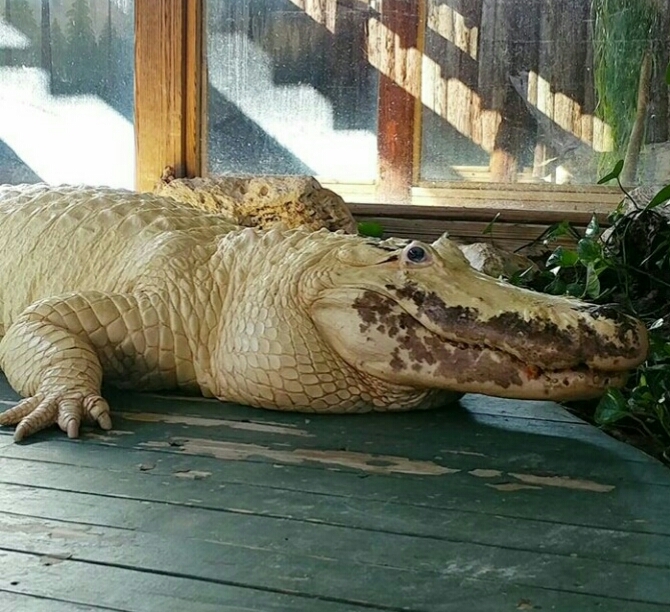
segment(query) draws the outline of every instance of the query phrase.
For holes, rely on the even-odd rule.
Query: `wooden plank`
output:
[[[217,537],[221,525],[206,540],[174,534],[170,536],[102,526],[48,520],[0,514],[0,526],[4,533],[0,549],[10,552],[29,553],[50,557],[65,555],[83,569],[91,565],[131,568],[150,576],[159,574],[190,579],[192,589],[198,581],[202,587],[223,585],[276,593],[291,593],[307,599],[386,610],[442,610],[446,599],[452,607],[480,585],[491,594],[516,586],[552,591],[556,594],[578,591],[586,599],[608,599],[655,605],[670,604],[667,568],[582,559],[443,542],[392,535],[356,543],[356,533],[349,533],[348,558],[329,553],[345,530],[313,540],[297,528],[286,532],[278,525],[265,537],[265,545],[235,545]],[[245,531],[244,518],[238,517],[237,531]],[[294,539],[299,552],[286,551]],[[187,534],[189,521],[181,527]],[[377,556],[381,563],[371,562]]]
[[[190,538],[266,547],[278,542],[282,551],[300,554],[306,545],[304,538],[325,542],[332,534],[337,541],[328,556],[332,558],[344,557],[360,543],[359,562],[376,563],[377,554],[382,558],[388,553],[373,544],[376,539],[388,542],[391,536],[401,536],[408,552],[426,540],[454,550],[471,545],[488,556],[491,548],[541,553],[545,559],[572,556],[590,560],[668,568],[668,536],[614,528],[610,529],[557,523],[542,518],[520,519],[499,514],[486,516],[472,512],[423,507],[402,503],[407,496],[431,494],[397,482],[393,494],[377,501],[346,494],[318,494],[276,486],[261,486],[254,482],[232,483],[221,477],[225,467],[199,479],[187,479],[185,470],[195,466],[193,458],[178,467],[158,461],[151,471],[140,471],[136,465],[131,469],[77,469],[70,466],[54,470],[45,478],[46,467],[27,461],[15,465],[16,479],[30,479],[29,485],[19,486],[5,484],[2,488],[3,506],[13,516],[23,515],[71,522],[78,520],[91,526],[101,524],[157,533],[170,537],[186,529]],[[123,451],[107,447],[98,449],[110,466]],[[332,474],[321,471],[321,481],[327,486]],[[280,480],[287,477],[283,471],[268,465],[266,470],[278,472]],[[353,493],[360,479],[352,479],[348,490]],[[293,483],[298,486],[302,478],[293,476]],[[435,482],[433,493],[445,483]],[[82,493],[69,491],[71,483]],[[463,493],[455,489],[450,495],[456,496]]]
[[[531,183],[496,185],[489,183],[463,182],[445,182],[441,183],[429,182],[423,182],[413,190],[415,195],[422,195],[422,189],[430,188],[433,195],[445,197],[459,195],[479,199],[491,198],[510,199],[514,198],[535,201],[543,200],[550,201],[558,199],[567,202],[581,203],[602,201],[608,203],[619,203],[623,198],[621,191],[612,187],[551,185]]]
[[[422,204],[390,204],[352,203],[348,206],[358,221],[373,221],[381,224],[387,235],[433,241],[446,231],[455,238],[467,241],[488,241],[491,237],[482,233],[496,217],[493,236],[496,245],[509,250],[514,250],[524,246],[538,237],[552,224],[568,220],[577,228],[586,226],[595,213],[602,226],[608,226],[608,213],[616,207],[610,195],[594,194],[589,207],[575,202],[577,194],[563,191],[538,192],[538,199],[533,202],[517,199],[517,190],[488,192],[491,199],[482,199],[481,191],[469,189],[454,190],[454,196],[436,196],[433,204],[428,197]],[[454,205],[444,205],[445,200],[452,201]],[[570,240],[555,243],[569,245]],[[424,188],[424,197],[429,190]]]
[[[601,456],[612,453],[619,463],[630,461],[650,466],[647,473],[662,473],[662,482],[669,483],[670,474],[658,463],[632,447],[622,444],[593,427],[573,417],[553,403],[507,400],[467,394],[459,403],[440,410],[388,414],[334,415],[308,415],[297,413],[279,413],[229,404],[203,398],[183,398],[153,394],[133,394],[107,390],[105,394],[114,407],[113,414],[117,429],[131,432],[116,440],[94,429],[89,431],[92,438],[102,435],[100,441],[133,446],[153,435],[152,424],[172,423],[180,435],[219,437],[228,440],[242,439],[250,431],[254,432],[256,440],[265,444],[294,440],[311,447],[330,444],[332,448],[338,448],[338,441],[343,435],[347,440],[347,449],[365,451],[368,445],[375,444],[377,453],[398,454],[417,459],[430,459],[439,454],[446,444],[458,442],[455,446],[479,457],[486,457],[477,444],[502,454],[498,459],[508,461],[519,455],[518,445],[532,442],[534,435],[541,435],[543,455],[560,470],[575,465],[578,472],[584,470],[590,474],[601,465],[606,470],[600,474],[618,475],[616,469],[609,466],[611,458]],[[22,448],[11,444],[11,429],[3,427],[0,431],[0,446],[7,448]],[[1,402],[3,406],[13,406],[16,395],[5,388]],[[478,418],[491,417],[484,422],[491,427],[470,428],[472,418]],[[527,429],[528,439],[504,433],[522,431]],[[54,430],[53,435],[43,434],[58,441],[62,437]],[[571,442],[580,442],[572,450],[567,452]],[[398,438],[398,431],[411,436]],[[432,431],[443,432],[438,435],[427,435]],[[635,482],[640,481],[641,475],[635,474]],[[567,418],[557,418],[562,412]],[[453,431],[457,433],[454,438],[449,434]],[[512,417],[521,423],[515,424]]]
[[[451,449],[444,458],[446,467],[465,469],[484,467],[480,461],[498,461],[501,468],[516,467],[527,458],[520,449],[540,441],[542,453],[536,454],[532,467],[563,472],[567,477],[627,477],[635,482],[669,483],[670,473],[660,464],[634,448],[619,442],[581,421],[557,418],[557,406],[549,402],[523,402],[468,395],[458,404],[439,410],[391,414],[333,415],[307,415],[296,413],[279,413],[228,404],[202,398],[184,399],[146,394],[129,394],[106,390],[105,394],[111,403],[116,428],[126,433],[110,437],[98,430],[89,430],[91,439],[126,447],[146,447],[146,440],[165,440],[168,435],[196,438],[211,438],[228,441],[244,441],[249,432],[253,432],[255,441],[264,445],[282,444],[288,448],[324,448],[402,456],[413,459],[434,461],[445,448]],[[4,452],[22,448],[11,444],[11,428],[1,428],[0,435]],[[65,442],[60,432],[42,434],[55,442]],[[646,467],[633,475],[630,463]],[[12,399],[2,399],[3,406],[13,405]],[[180,453],[184,450],[176,446],[165,449]],[[44,447],[39,444],[34,452],[40,453]],[[479,421],[483,426],[473,426],[473,420]],[[173,426],[166,431],[161,424]],[[619,471],[612,461],[622,466]],[[657,480],[647,479],[658,474]],[[4,397],[16,397],[6,392]],[[342,448],[342,438],[348,441]],[[474,458],[475,463],[464,463]]]
[[[238,612],[243,609],[252,612],[312,612],[317,609],[326,612],[359,612],[364,609],[390,610],[381,606],[363,606],[303,598],[290,594],[264,592],[161,574],[140,572],[122,567],[109,567],[69,560],[50,566],[41,565],[36,557],[19,553],[9,552],[0,557],[0,571],[13,582],[20,582],[14,589],[25,591],[29,589],[43,597],[76,600],[84,605],[96,604],[101,600],[105,602],[105,609],[128,612],[154,612],[158,610],[166,612]],[[653,612],[664,608],[650,603],[624,602],[613,599],[584,596],[577,592],[559,593],[549,590],[513,586],[502,593],[491,582],[476,580],[468,583],[467,590],[461,591],[459,601],[450,601],[448,595],[432,609],[436,612],[459,612],[468,608],[482,612],[499,612],[503,610],[525,609],[518,606],[538,605],[559,612],[578,610],[585,612]],[[428,611],[424,601],[420,600],[406,612]],[[21,612],[33,612],[41,608],[21,608]]]
[[[406,415],[405,419],[370,418],[367,426],[356,417],[345,419],[333,417],[313,421],[321,436],[293,441],[286,435],[255,435],[250,441],[243,430],[234,430],[214,419],[206,426],[188,426],[189,420],[172,419],[172,426],[115,419],[123,434],[104,436],[94,433],[85,444],[97,439],[101,445],[94,455],[80,457],[79,444],[67,442],[60,433],[50,436],[50,442],[30,449],[15,445],[2,450],[2,456],[65,463],[75,461],[98,461],[124,469],[146,461],[173,466],[174,470],[197,469],[215,474],[229,485],[295,489],[296,482],[300,493],[293,503],[283,499],[289,515],[299,512],[309,495],[331,495],[348,499],[361,497],[386,503],[397,498],[400,477],[410,505],[491,515],[513,516],[563,524],[569,523],[637,532],[670,533],[663,511],[669,495],[668,474],[659,463],[591,428],[558,423],[548,426],[529,421],[480,416],[466,423],[434,412],[422,427],[416,420],[421,415]],[[510,474],[553,475],[565,479],[555,484],[507,493],[494,487],[507,483],[523,484],[523,479]],[[93,485],[92,492],[105,493],[105,484],[82,468],[74,478],[80,490]],[[17,480],[8,465],[1,470],[5,483],[28,484]],[[53,467],[42,471],[41,482],[46,485],[59,473]],[[610,491],[579,489],[581,481],[589,481]],[[497,470],[498,475],[491,480],[479,477],[480,470]],[[405,465],[402,475],[378,466],[383,465]],[[441,476],[433,475],[427,481],[424,472],[434,473],[436,467],[447,468]],[[207,496],[207,505],[214,504],[221,491],[214,491]],[[378,437],[372,433],[384,428],[387,435]],[[323,481],[323,467],[330,469],[328,478]],[[119,447],[125,450],[117,459],[113,456]],[[167,494],[180,496],[172,486]],[[345,438],[348,442],[343,450],[340,443]],[[140,486],[136,495],[145,494]]]
[[[460,440],[468,430],[432,421],[440,412],[398,416],[380,440],[376,434],[387,418],[310,418],[234,408],[241,429],[193,422],[149,423],[127,420],[122,426],[125,432],[140,425],[140,438],[164,441],[166,452],[102,446],[117,442],[66,442],[60,435],[48,444],[10,447],[25,458],[1,461],[0,472],[5,482],[25,480],[17,486],[2,486],[0,510],[40,519],[21,526],[6,524],[3,533],[26,533],[25,541],[41,554],[53,554],[63,537],[73,541],[73,523],[81,522],[102,541],[76,544],[73,556],[88,563],[114,565],[122,553],[124,563],[150,574],[156,571],[210,582],[208,558],[223,557],[251,581],[256,567],[282,567],[282,576],[262,574],[263,589],[286,589],[285,576],[305,576],[300,556],[326,543],[326,561],[309,562],[309,578],[299,581],[301,595],[328,597],[337,590],[378,607],[406,604],[412,610],[427,598],[426,610],[450,609],[437,604],[461,597],[451,578],[470,581],[482,576],[476,563],[486,563],[486,581],[500,598],[501,571],[505,570],[505,593],[516,587],[537,590],[537,583],[550,576],[553,606],[566,602],[570,583],[586,591],[578,609],[614,604],[620,596],[634,601],[648,581],[663,585],[664,579],[649,572],[649,565],[668,572],[667,542],[646,530],[663,529],[668,487],[641,487],[635,472],[629,472],[628,482],[618,483],[616,495],[574,490],[502,492],[487,487],[485,474],[447,474],[437,477],[375,475],[361,480],[356,474],[303,466],[277,467],[277,463],[182,455],[167,442],[174,436],[206,436],[210,440],[232,441],[238,435],[257,445],[274,437],[278,448],[292,448],[291,440],[328,449],[346,438],[348,446],[376,451],[405,446],[409,457],[435,454],[437,445],[449,444],[448,431]],[[562,524],[552,512],[561,506],[580,522],[611,517],[611,530]],[[512,435],[526,467],[538,449],[556,442],[544,437],[539,447]],[[412,571],[411,584],[420,589],[412,601],[396,597],[394,588],[416,594],[396,571]],[[618,462],[601,450],[592,456],[614,476]],[[612,590],[610,582],[623,575],[632,580],[627,592]],[[376,568],[388,563],[388,550],[402,551],[389,570],[376,574]],[[447,577],[430,578],[433,565],[452,568]],[[498,416],[506,402],[480,409],[477,420],[487,411]],[[177,552],[190,547],[198,551],[197,564]],[[314,437],[257,427],[273,427],[303,430]],[[520,521],[504,517],[523,507],[528,517]],[[366,579],[345,588],[340,581],[364,574]],[[374,597],[371,583],[388,591],[388,599]],[[101,523],[124,528],[122,534],[92,526]],[[201,410],[216,403],[192,400],[187,404]],[[138,410],[147,410],[148,396],[136,396]],[[419,429],[414,417],[428,417],[432,425]],[[24,550],[20,540],[3,540],[5,546]],[[462,480],[482,481],[479,493],[476,485],[463,489]],[[497,453],[484,436],[478,448]],[[454,458],[481,461],[481,457],[458,453]],[[72,461],[97,463],[96,468],[67,464]],[[664,594],[647,589],[643,596],[648,600]],[[137,531],[158,534],[154,539],[135,536]],[[488,429],[478,424],[473,430],[477,438]],[[61,526],[43,522],[50,517],[66,522]],[[527,581],[523,569],[533,567],[534,576]],[[563,444],[576,446],[567,430]],[[352,557],[358,570],[343,569]],[[215,578],[229,581],[226,567]],[[422,506],[436,501],[452,508]],[[117,435],[121,444],[136,434]],[[189,533],[189,544],[178,539],[180,533]],[[262,562],[247,550],[261,550]],[[640,471],[660,465],[647,461]],[[39,533],[65,533],[46,539]],[[549,432],[557,424],[540,423]],[[202,474],[189,480],[188,470]],[[97,551],[92,558],[83,548]],[[574,432],[574,423],[562,423]]]
[[[469,221],[417,218],[413,219],[389,217],[366,217],[358,215],[356,220],[374,222],[380,224],[384,229],[384,235],[401,238],[422,240],[430,243],[446,232],[453,239],[464,242],[490,242],[493,235],[493,242],[496,246],[509,251],[514,251],[524,247],[528,247],[524,252],[536,253],[548,249],[540,243],[530,244],[545,232],[548,226],[525,223],[516,224],[499,222],[495,223],[492,236],[483,234],[495,216],[490,216],[488,221]],[[555,241],[552,248],[559,245],[574,246],[574,242],[567,239]]]
[[[247,547],[294,555],[317,551],[319,542],[328,543],[328,557],[346,564],[356,549],[368,552],[355,560],[358,564],[384,565],[388,552],[377,545],[380,539],[391,545],[395,542],[407,553],[392,564],[397,568],[413,569],[419,556],[439,557],[449,548],[454,557],[460,554],[460,547],[472,545],[485,552],[497,548],[525,553],[540,553],[547,558],[576,557],[619,564],[638,564],[670,569],[670,537],[498,516],[486,518],[465,512],[445,512],[402,505],[390,500],[388,508],[366,500],[327,498],[307,494],[302,504],[309,513],[305,516],[290,514],[299,503],[295,492],[284,510],[275,508],[288,497],[279,491],[265,489],[260,505],[253,511],[248,510],[253,498],[260,498],[255,485],[222,485],[219,479],[205,476],[188,481],[188,472],[168,472],[161,463],[149,473],[133,469],[124,472],[124,482],[144,483],[143,498],[131,497],[137,487],[119,484],[119,469],[100,471],[99,476],[108,488],[106,495],[41,487],[39,479],[32,485],[4,485],[0,500],[0,526],[3,514],[13,519],[19,517],[41,521],[55,521],[107,527],[160,535],[164,539],[187,536],[191,539],[225,543],[239,548]],[[231,488],[227,495],[230,506],[220,506],[218,498],[212,506],[200,507],[187,501],[164,503],[161,491],[167,484],[180,487],[182,494],[200,497],[212,487]],[[66,469],[67,474],[59,474],[55,479],[58,485],[74,470]],[[357,517],[371,512],[376,522]],[[21,473],[24,466],[15,462],[14,470]],[[27,472],[36,473],[37,469],[28,466]]]
[[[9,612],[11,611],[30,612],[88,612],[111,611],[110,607],[90,604],[79,604],[75,603],[70,600],[62,600],[43,595],[34,595],[23,593],[13,592],[0,586],[0,601],[2,604],[1,610]],[[20,585],[10,585],[9,589],[14,589]],[[25,560],[24,556],[21,560]]]
[[[490,220],[498,213],[502,213],[502,219],[508,221],[549,224],[566,220],[576,223],[586,225],[595,212],[602,223],[606,223],[608,214],[613,211],[621,200],[621,194],[617,189],[587,188],[567,189],[563,186],[540,186],[532,184],[510,184],[503,189],[491,183],[462,183],[436,184],[424,183],[411,189],[410,202],[376,201],[369,186],[330,184],[326,186],[342,194],[354,215],[418,218],[458,218],[462,220]]]
[[[412,199],[410,203],[421,205],[456,205],[460,199],[468,199],[468,206],[491,206],[499,201],[517,202],[519,207],[533,209],[540,205],[545,206],[552,203],[565,204],[557,210],[568,210],[587,211],[593,208],[599,209],[604,207],[610,212],[623,198],[622,193],[616,188],[581,186],[574,186],[567,188],[563,185],[555,185],[531,183],[511,183],[503,186],[488,182],[474,181],[446,182],[422,181],[411,190]],[[368,184],[322,182],[324,186],[341,193],[349,203],[358,201],[372,203],[369,199],[372,195],[373,187]],[[393,205],[398,204],[380,199],[379,205]]]
[[[314,599],[294,594],[257,590],[213,580],[194,580],[187,576],[175,576],[159,569],[153,572],[139,571],[127,567],[123,560],[117,565],[96,564],[69,559],[51,559],[39,553],[19,553],[6,550],[0,553],[0,571],[3,576],[3,585],[0,589],[0,601],[4,602],[5,593],[32,595],[36,605],[10,609],[23,612],[52,611],[58,608],[44,607],[37,597],[50,602],[72,602],[67,610],[78,611],[73,605],[95,610],[101,609],[116,612],[227,612],[314,612]],[[338,602],[318,601],[318,609],[327,612],[361,612],[367,608],[352,603],[344,605]],[[213,570],[226,561],[219,557],[213,565]],[[62,525],[64,531],[74,532],[72,525]]]
[[[184,72],[186,64],[186,50],[184,42],[184,34],[186,26],[184,4],[181,0],[136,0],[135,15],[135,123],[136,145],[136,186],[138,190],[150,190],[160,177],[166,164],[173,166],[178,176],[183,176],[185,169],[185,102],[186,98]]]
[[[185,449],[146,442],[166,440],[169,435],[188,438],[206,438],[232,442],[244,442],[251,431],[257,444],[268,446],[278,444],[288,449],[327,449],[391,455],[436,463],[436,458],[447,452],[436,464],[467,471],[472,469],[496,467],[503,470],[516,471],[527,461],[527,453],[521,449],[540,442],[542,452],[534,454],[533,469],[549,471],[576,478],[630,480],[635,485],[642,483],[670,484],[670,475],[662,465],[632,447],[619,442],[581,421],[556,419],[556,410],[549,402],[521,402],[468,395],[457,405],[441,410],[379,415],[305,415],[290,413],[277,413],[221,403],[213,400],[162,399],[152,395],[105,393],[114,407],[123,406],[123,412],[113,411],[116,428],[126,433],[110,437],[99,431],[90,430],[90,439],[127,448],[146,448],[182,453]],[[1,454],[20,452],[21,446],[5,444]],[[51,434],[43,434],[56,442],[66,442],[56,430]],[[11,441],[11,429],[1,429],[0,440]],[[544,415],[551,415],[551,419],[530,418],[529,414]],[[338,455],[334,453],[332,467],[347,468],[337,464]],[[311,463],[307,460],[296,462],[302,466]],[[34,452],[41,453],[44,447],[39,445]],[[360,475],[360,465],[351,469]],[[215,454],[213,449],[198,454]],[[348,440],[343,449],[341,439]],[[244,462],[245,456],[235,458]],[[171,427],[166,431],[162,424]]]
[[[446,206],[434,205],[389,205],[365,203],[352,203],[347,205],[355,216],[366,217],[382,217],[387,216],[392,218],[407,219],[422,218],[467,221],[484,221],[488,223],[498,214],[500,223],[542,223],[547,224],[569,220],[578,226],[586,226],[594,212],[582,212],[584,213],[555,211],[535,212],[518,208],[493,208],[476,206],[471,208],[461,205]],[[601,221],[606,222],[606,213],[596,213]]]
[[[634,449],[622,444],[585,424],[562,421],[545,422],[509,415],[474,414],[469,417],[475,427],[466,427],[462,417],[421,419],[412,415],[402,420],[380,416],[363,423],[331,416],[317,425],[316,432],[302,428],[281,427],[256,420],[252,421],[191,415],[173,411],[168,413],[146,412],[113,414],[119,433],[106,434],[88,430],[82,435],[86,442],[131,450],[173,454],[180,457],[211,457],[245,463],[274,461],[275,465],[296,466],[309,470],[327,468],[351,473],[355,477],[404,475],[410,480],[428,475],[449,477],[450,487],[460,486],[465,494],[480,494],[481,482],[471,477],[472,470],[497,469],[501,476],[530,469],[533,474],[552,473],[568,479],[565,489],[570,489],[570,480],[593,480],[608,489],[630,485],[633,489],[647,484],[669,488],[667,469]],[[33,452],[40,461],[50,461],[51,453],[59,455],[77,451],[47,446],[46,450],[40,445]],[[454,430],[454,437],[430,437],[420,452],[414,449],[431,429]],[[21,446],[8,445],[0,450],[0,456],[8,458],[27,458]],[[519,450],[519,444],[542,443],[542,453],[534,453],[530,463],[527,452]],[[55,431],[41,437],[51,440],[49,444],[72,444]],[[231,467],[227,475],[238,469],[242,474],[247,467]],[[408,439],[403,442],[397,441],[399,431]],[[349,441],[345,447],[337,442],[344,437]],[[382,431],[379,435],[372,435],[375,425]],[[559,508],[555,510],[559,521],[563,509]],[[374,465],[382,458],[385,467]],[[249,431],[256,431],[250,444]],[[219,468],[216,460],[210,467]]]

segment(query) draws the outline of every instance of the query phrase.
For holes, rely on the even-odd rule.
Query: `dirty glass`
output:
[[[420,175],[423,180],[459,180],[593,184],[621,158],[627,157],[626,178],[628,183],[666,181],[670,175],[670,145],[668,141],[668,86],[664,83],[669,51],[669,4],[655,0],[427,0],[422,68],[422,149]]]
[[[305,2],[301,0],[224,0],[207,2],[208,128],[208,170],[216,174],[230,173],[311,174],[325,180],[373,182],[377,172],[377,101],[378,75],[366,59],[368,7],[366,2]]]
[[[133,188],[134,179],[133,82],[134,29],[133,0],[0,0],[0,183],[44,182],[53,183],[87,183]]]

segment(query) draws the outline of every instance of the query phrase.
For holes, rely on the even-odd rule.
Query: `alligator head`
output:
[[[597,397],[609,387],[624,385],[628,372],[644,360],[649,346],[644,324],[609,307],[594,306],[574,299],[544,295],[507,284],[473,270],[455,243],[443,238],[431,245],[419,242],[358,240],[334,247],[324,259],[328,263],[318,272],[319,282],[308,312],[323,341],[352,368],[372,380],[400,388],[480,393],[508,398],[565,400]]]

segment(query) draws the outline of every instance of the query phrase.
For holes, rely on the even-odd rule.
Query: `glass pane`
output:
[[[134,183],[134,142],[133,119],[134,37],[133,0],[0,0],[0,165],[0,182],[88,183],[132,188]]]
[[[670,147],[668,141],[668,88],[663,77],[668,63],[668,2],[643,0],[426,0],[425,48],[422,63],[422,139],[421,178],[425,180],[473,180],[515,182],[594,183],[625,155],[628,159],[629,183],[665,181],[670,173]],[[627,147],[635,131],[644,136],[638,146]]]
[[[368,15],[364,2],[308,3],[313,9],[297,7],[306,4],[295,0],[225,0],[207,3],[207,56],[209,79],[208,106],[208,158],[210,173],[312,174],[324,180],[354,182],[375,180],[377,171],[376,135],[378,75],[366,59],[366,26]],[[322,12],[317,10],[320,5],[328,7]]]

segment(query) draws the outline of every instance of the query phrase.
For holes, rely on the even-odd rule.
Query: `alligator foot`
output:
[[[112,426],[109,406],[105,400],[98,395],[67,394],[47,394],[39,393],[21,401],[14,407],[0,414],[0,426],[17,426],[13,437],[17,442],[36,432],[56,424],[71,438],[78,438],[81,421],[96,423],[103,429],[108,431]]]

